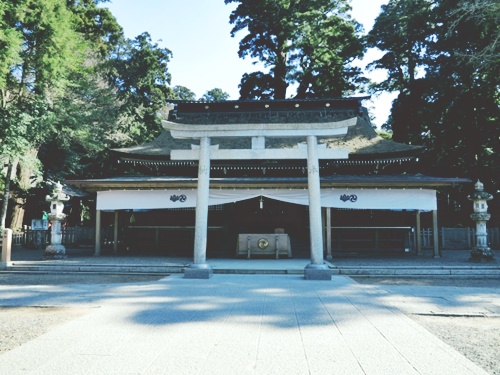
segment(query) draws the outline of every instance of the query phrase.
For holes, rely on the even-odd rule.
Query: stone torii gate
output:
[[[319,159],[348,159],[348,150],[339,148],[330,149],[323,145],[318,145],[317,136],[327,137],[347,135],[348,127],[356,125],[357,117],[342,121],[319,123],[234,124],[194,125],[163,121],[163,128],[169,131],[174,139],[199,139],[199,146],[193,145],[191,150],[171,150],[170,156],[172,160],[199,160],[198,177],[196,215],[193,263],[188,266],[185,271],[185,277],[205,279],[211,277],[213,273],[211,266],[206,263],[210,169],[211,160],[294,159],[307,159],[311,256],[311,263],[306,266],[304,272],[305,279],[316,280],[331,280],[331,273],[324,261],[323,252]],[[230,138],[247,137],[252,139],[252,149],[219,149],[217,145],[211,146],[211,137],[222,138],[226,137]],[[265,137],[274,138],[292,138],[306,139],[305,147],[299,144],[297,148],[291,149],[265,149]]]

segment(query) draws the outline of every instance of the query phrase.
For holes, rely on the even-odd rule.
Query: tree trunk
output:
[[[12,210],[10,225],[10,229],[16,230],[21,229],[23,225],[25,210],[26,199],[18,197],[14,199],[14,206]]]
[[[281,46],[281,50],[277,51],[276,56],[276,64],[274,68],[274,99],[286,99],[287,81],[286,83],[287,65],[287,53],[283,51],[286,47],[286,43],[286,41],[278,42],[278,45]]]
[[[25,210],[26,198],[22,197],[16,196],[17,194],[13,192],[15,204],[12,211],[10,227],[13,229],[19,229],[23,226]],[[32,163],[25,163],[21,161],[19,164],[19,187],[21,190],[19,193],[23,194],[31,189],[33,184],[31,180],[31,176],[33,175],[33,170]],[[29,160],[35,159],[38,153],[38,149],[31,149],[29,152],[30,155]]]
[[[8,203],[10,195],[10,190],[11,176],[13,168],[12,162],[9,159],[8,163],[7,172],[5,178],[4,189],[3,200],[1,209],[0,214],[0,229],[3,233],[3,229],[5,229],[6,218],[7,214]]]

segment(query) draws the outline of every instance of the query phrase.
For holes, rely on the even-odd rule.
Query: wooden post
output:
[[[113,243],[113,253],[116,254],[117,254],[118,250],[118,235],[119,215],[119,211],[117,210],[115,210],[114,215],[114,224]]]
[[[472,239],[471,228],[468,227],[467,230],[467,247],[469,250],[472,246],[471,237]]]
[[[445,249],[446,239],[445,228],[441,227],[441,249]]]
[[[96,210],[95,231],[95,251],[94,256],[100,256],[101,248],[101,210]]]
[[[421,255],[422,250],[422,246],[421,227],[421,211],[417,209],[416,214],[416,232],[415,236],[416,240],[416,253],[417,255]]]
[[[332,235],[331,214],[331,208],[329,207],[327,208],[326,209],[326,231],[327,251],[327,259],[331,261],[333,257],[332,252]]]
[[[440,257],[439,246],[439,235],[438,231],[437,214],[437,210],[433,210],[432,212],[433,216],[433,242],[434,254],[434,258],[438,258]]]

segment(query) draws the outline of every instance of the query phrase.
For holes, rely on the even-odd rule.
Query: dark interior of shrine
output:
[[[289,237],[294,258],[309,258],[309,214],[307,206],[288,203],[263,197],[259,197],[229,204],[209,207],[208,221],[207,258],[236,258],[237,236],[242,233],[253,234],[286,233]],[[412,251],[412,229],[415,225],[415,211],[331,209],[331,244],[332,254],[336,256],[349,255],[394,255]],[[191,257],[193,253],[195,220],[195,208],[185,209],[143,210],[135,211],[125,210],[119,211],[118,252],[122,255],[154,255]],[[114,216],[113,212],[104,212],[102,217],[104,228],[104,245],[103,252],[112,252],[112,245]],[[326,239],[326,209],[323,209],[325,252],[327,248]],[[422,219],[424,223],[429,220],[424,213]]]

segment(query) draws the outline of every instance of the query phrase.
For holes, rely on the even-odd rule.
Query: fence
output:
[[[440,247],[445,250],[452,249],[471,249],[475,244],[475,229],[471,228],[446,228],[442,227],[440,230]],[[29,229],[23,232],[14,232],[12,236],[12,246],[32,246],[40,249],[50,243],[50,231]],[[62,229],[62,244],[67,245],[92,245],[94,242],[95,228],[91,227],[67,227]],[[431,228],[421,228],[422,249],[433,249],[433,232]],[[493,249],[500,249],[500,228],[488,228],[488,242]],[[409,242],[415,244],[414,237]]]
[[[40,248],[44,247],[50,243],[50,230],[36,230],[28,229],[22,232],[14,232],[12,238],[12,246],[31,246],[36,248]],[[62,244],[67,246],[74,245],[79,245],[94,244],[95,228],[91,227],[67,227],[62,229]]]
[[[476,244],[475,229],[471,228],[448,228],[442,227],[440,230],[440,247],[445,250],[450,249],[456,249],[469,250]],[[500,228],[488,228],[488,240],[489,246],[495,249],[500,249]],[[421,229],[422,247],[424,249],[431,249],[433,246],[433,232],[431,228]]]

